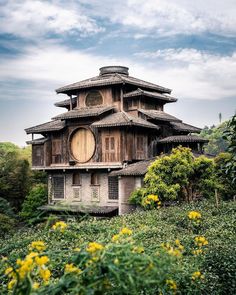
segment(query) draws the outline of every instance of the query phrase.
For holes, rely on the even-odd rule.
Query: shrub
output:
[[[47,201],[47,189],[45,185],[43,184],[37,184],[31,189],[29,193],[26,197],[23,203],[21,213],[20,211],[20,216],[25,219],[29,219],[34,218],[38,216],[40,211],[39,212],[38,207],[44,205]]]
[[[11,206],[9,202],[5,199],[0,197],[0,213],[3,214],[4,214],[10,217],[15,218],[15,215]]]
[[[191,201],[195,199],[204,197],[208,198],[214,195],[214,189],[218,187],[216,174],[215,171],[214,161],[203,156],[195,158],[189,148],[185,148],[181,146],[173,149],[171,155],[163,155],[157,158],[149,167],[144,180],[145,182],[145,187],[134,192],[131,196],[131,201],[142,206],[142,199],[145,198],[149,194],[153,194],[158,195],[161,201],[171,201],[175,200],[180,201]]]
[[[2,237],[6,235],[7,234],[8,234],[12,233],[15,225],[15,220],[12,218],[4,214],[0,213],[0,237]]]

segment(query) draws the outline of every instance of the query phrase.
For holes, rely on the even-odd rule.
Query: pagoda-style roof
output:
[[[114,171],[109,174],[109,176],[126,176],[145,175],[147,172],[147,170],[151,163],[156,160],[156,158],[152,158],[144,161],[140,161],[132,164],[130,164],[126,167],[117,171]]]
[[[65,99],[67,100],[60,101],[55,103],[54,105],[58,107],[70,107],[70,99]],[[78,98],[74,97],[72,99],[72,105],[76,104],[77,99]]]
[[[184,123],[178,122],[172,122],[170,123],[174,130],[179,131],[187,132],[200,133],[201,131],[201,129],[197,127]]]
[[[181,120],[177,118],[162,111],[157,110],[153,110],[139,109],[138,111],[143,114],[152,119],[154,119],[160,121],[179,122],[181,122]]]
[[[63,129],[65,126],[65,122],[64,122],[60,120],[54,120],[49,122],[48,122],[38,125],[25,129],[25,130],[27,134],[34,133],[38,134],[46,132],[58,131]]]
[[[176,135],[174,136],[170,136],[162,139],[157,142],[161,144],[172,143],[187,143],[191,142],[206,143],[208,142],[208,140],[198,136],[194,135]]]
[[[154,92],[143,90],[139,88],[137,90],[129,92],[123,95],[126,98],[142,96],[150,97],[155,98],[161,100],[165,102],[169,102],[169,103],[178,101],[177,100],[177,98],[172,97],[158,92]]]
[[[71,84],[65,86],[57,89],[56,90],[57,93],[70,93],[76,90],[95,87],[111,85],[120,84],[128,84],[147,89],[155,90],[164,93],[171,93],[171,89],[166,88],[134,77],[129,76],[128,72],[128,68],[119,66],[107,66],[109,67],[104,67],[100,69],[100,75]]]
[[[49,139],[44,137],[42,138],[40,138],[29,141],[26,141],[27,144],[34,144],[35,145],[39,144],[43,144]]]
[[[98,116],[106,112],[110,111],[114,109],[114,106],[101,106],[99,107],[87,107],[74,109],[70,111],[60,114],[53,118],[54,119],[67,119],[82,118],[87,117]]]
[[[145,120],[138,117],[135,117],[123,111],[115,113],[109,115],[102,119],[92,124],[93,127],[105,127],[124,126],[136,126],[148,128],[159,129],[159,127]]]

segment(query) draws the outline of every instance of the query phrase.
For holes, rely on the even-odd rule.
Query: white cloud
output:
[[[153,67],[158,68],[159,65],[160,79],[161,82],[167,81],[175,91],[176,95],[186,98],[203,99],[209,99],[213,100],[217,99],[221,99],[234,96],[236,92],[236,87],[235,83],[236,77],[236,52],[231,55],[216,55],[190,48],[184,49],[181,48],[177,49],[172,49],[158,50],[155,52],[145,52],[136,54],[137,56],[146,58]]]
[[[131,26],[142,31],[149,31],[154,34],[157,33],[162,35],[185,34],[197,34],[205,32],[227,35],[234,35],[236,32],[236,20],[235,16],[236,12],[235,0],[226,0],[222,1],[216,0],[200,0],[196,1],[182,0],[121,0],[117,1],[103,0],[90,0],[90,12],[94,15],[98,15],[109,18],[112,23],[119,23],[126,26]],[[86,3],[86,0],[79,1]]]
[[[22,37],[32,37],[43,36],[48,33],[60,34],[78,32],[76,33],[85,34],[96,33],[102,30],[91,17],[86,16],[82,10],[77,5],[76,7],[65,2],[64,5],[58,1],[26,0],[8,0],[2,6],[0,12],[0,33],[7,33]]]
[[[24,55],[18,56],[14,58],[4,58],[0,59],[1,66],[0,71],[0,79],[1,83],[6,85],[11,81],[21,81],[28,84],[24,90],[8,92],[9,97],[19,95],[22,97],[21,92],[24,93],[24,98],[28,98],[32,96],[32,90],[34,94],[33,99],[47,99],[47,94],[53,98],[55,88],[97,75],[101,66],[115,64],[126,65],[130,67],[130,74],[136,77],[173,89],[173,95],[182,98],[206,99],[213,100],[222,99],[234,96],[236,92],[236,53],[228,56],[220,56],[198,51],[194,49],[173,49],[157,51],[157,59],[133,61],[132,60],[123,58],[119,60],[114,58],[93,55],[79,51],[69,49],[58,45],[46,44],[41,47],[32,47],[28,48]],[[6,93],[1,97],[6,99]]]

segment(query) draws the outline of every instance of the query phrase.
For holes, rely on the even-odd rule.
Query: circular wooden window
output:
[[[95,149],[95,139],[94,135],[91,130],[84,128],[79,128],[72,134],[70,142],[70,149],[73,156],[75,160],[82,163],[85,162],[89,161],[92,157],[94,153]]]
[[[99,91],[90,91],[86,97],[86,106],[94,106],[101,105],[103,104],[103,100],[102,96]]]

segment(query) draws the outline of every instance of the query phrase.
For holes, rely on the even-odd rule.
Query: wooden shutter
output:
[[[52,179],[53,198],[56,199],[64,199],[64,176],[54,176]]]

